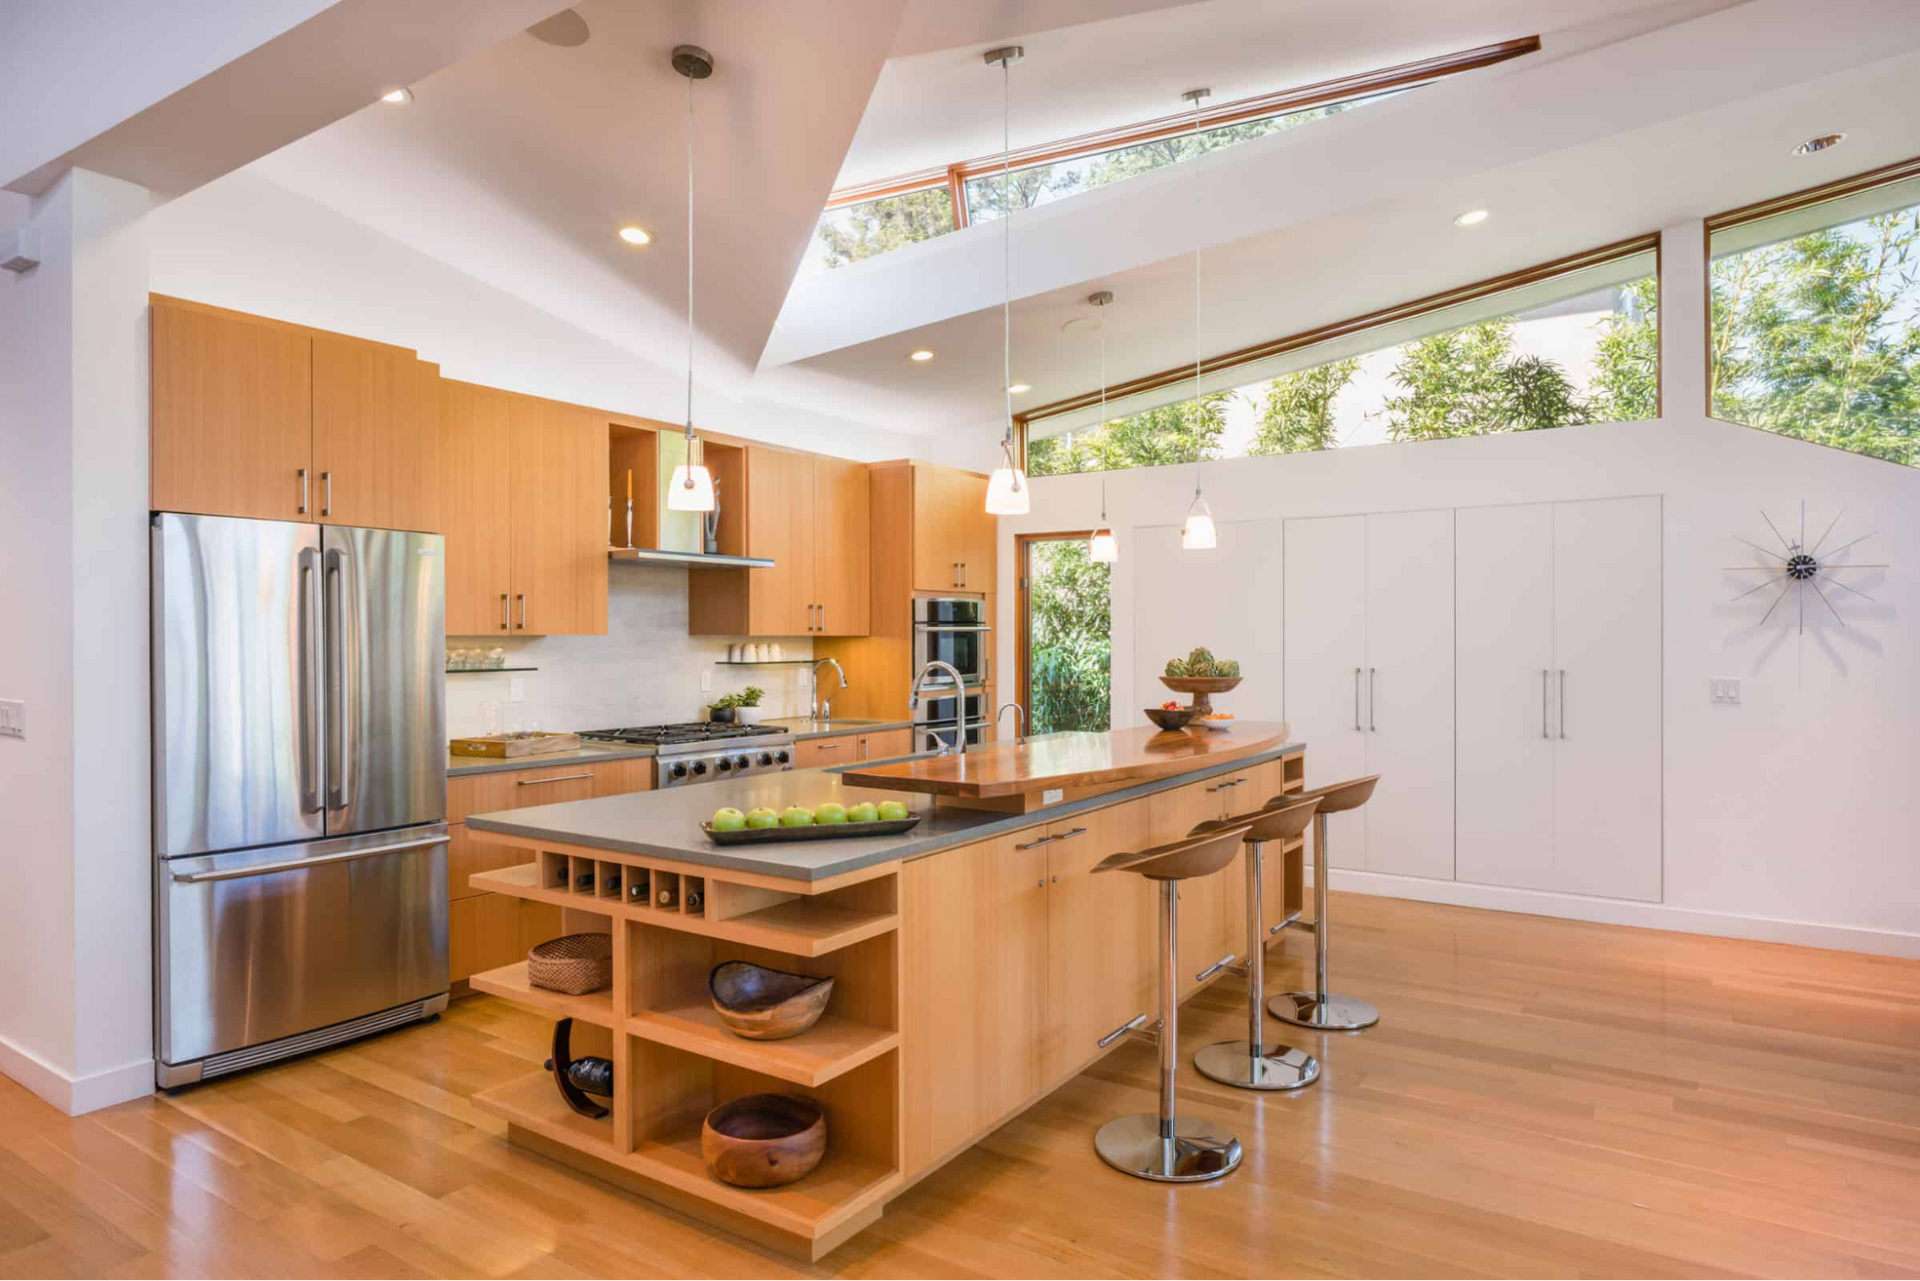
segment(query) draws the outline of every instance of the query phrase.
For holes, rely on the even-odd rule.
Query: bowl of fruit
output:
[[[1230,691],[1243,679],[1238,661],[1216,659],[1209,649],[1197,646],[1186,658],[1175,658],[1167,663],[1160,679],[1168,689],[1193,696],[1192,707],[1201,718],[1211,712],[1210,695]]]
[[[765,806],[743,811],[735,807],[722,807],[700,826],[714,844],[724,846],[891,835],[909,831],[921,821],[921,816],[909,810],[905,803],[897,800],[861,801],[848,805],[834,800],[811,807],[794,804],[778,810]]]
[[[1207,731],[1222,732],[1231,730],[1235,719],[1232,713],[1215,711],[1195,718],[1192,723],[1197,727]]]
[[[1196,709],[1181,704],[1174,700],[1170,700],[1158,707],[1144,709],[1144,715],[1163,732],[1180,732],[1198,715]]]

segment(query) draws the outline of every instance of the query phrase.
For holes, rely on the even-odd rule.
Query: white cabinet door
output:
[[[1350,779],[1367,772],[1361,707],[1365,660],[1366,516],[1345,516],[1288,520],[1285,525],[1284,570],[1285,627],[1284,632],[1286,709],[1293,736],[1308,744],[1309,787]],[[1346,819],[1330,837],[1330,861],[1335,867],[1365,868],[1364,823]]]
[[[1366,578],[1365,773],[1383,776],[1364,811],[1366,870],[1447,880],[1454,878],[1454,511],[1444,509],[1368,515],[1366,533]],[[1338,863],[1341,842],[1336,838],[1333,849]]]
[[[1555,829],[1552,889],[1573,893],[1658,901],[1662,891],[1662,563],[1661,500],[1655,496],[1555,504],[1555,563]]]
[[[1456,514],[1456,868],[1459,881],[1525,888],[1553,888],[1555,757],[1552,723],[1555,513],[1552,503],[1459,509]]]

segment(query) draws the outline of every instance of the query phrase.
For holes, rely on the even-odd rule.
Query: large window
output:
[[[1105,731],[1111,727],[1111,565],[1091,561],[1088,542],[1091,530],[1070,534],[1023,535],[1017,540],[1021,632],[1019,649],[1021,700],[1029,711],[1029,732],[1037,734],[1074,730]]]
[[[1711,341],[1710,395],[1712,416],[1907,465],[1920,465],[1920,175],[1920,162],[1829,188],[1710,220]]]
[[[1027,422],[1028,468],[1036,476],[1320,450],[1346,446],[1547,429],[1584,423],[1649,419],[1659,414],[1657,250],[1645,240],[1603,251],[1504,289],[1495,281],[1335,327],[1333,333],[1280,341],[1231,361],[1203,366],[1200,397],[1194,398],[1191,367],[1170,370],[1102,407],[1087,396],[1033,412]]]

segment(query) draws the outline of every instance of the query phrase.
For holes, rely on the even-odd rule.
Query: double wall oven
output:
[[[989,705],[986,689],[991,663],[991,628],[985,621],[985,602],[976,598],[918,598],[913,603],[914,671],[922,671],[929,662],[945,662],[960,673],[962,685],[956,690],[951,680],[938,673],[929,678],[921,703],[915,713],[917,750],[932,747],[936,739],[950,747],[956,746],[963,734],[969,746],[981,743],[990,727],[993,710]]]

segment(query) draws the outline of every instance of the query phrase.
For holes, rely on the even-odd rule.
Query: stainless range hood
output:
[[[655,477],[657,485],[655,509],[658,513],[657,545],[653,547],[609,547],[609,562],[684,564],[696,569],[774,568],[774,559],[704,552],[705,539],[702,513],[671,510],[666,496],[675,468],[686,461],[687,447],[685,436],[675,431],[655,431],[658,447],[658,456]],[[726,492],[724,485],[716,490],[720,506],[743,501],[740,494]],[[635,540],[645,537],[645,531],[635,530]]]
[[[682,564],[698,568],[773,568],[776,562],[772,559],[661,549],[619,548],[609,548],[609,558],[611,563],[634,562]]]

